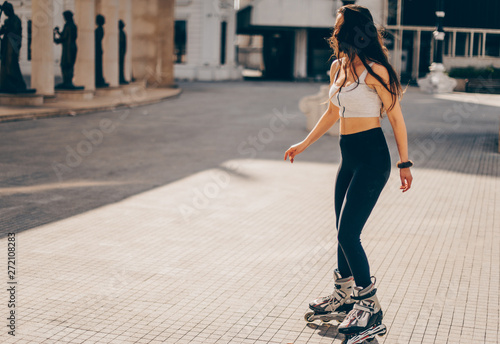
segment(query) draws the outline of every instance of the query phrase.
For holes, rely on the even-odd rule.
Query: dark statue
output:
[[[73,13],[70,11],[63,12],[65,24],[61,33],[58,26],[54,30],[54,42],[57,44],[62,44],[62,52],[60,64],[63,78],[63,82],[55,87],[57,89],[80,89],[83,87],[77,87],[73,85],[74,66],[76,61],[77,51],[76,38],[77,40],[77,27],[73,20]]]
[[[6,0],[0,8],[0,18],[3,13],[8,17],[5,20],[3,25],[0,29],[1,42],[0,45],[0,57],[1,61],[0,66],[0,92],[7,93],[20,93],[27,92],[26,84],[21,73],[19,62],[19,57],[22,41],[22,26],[21,21],[18,16],[14,13],[14,7],[8,2]],[[34,90],[30,90],[29,91],[34,92]]]
[[[126,84],[130,83],[125,79],[124,73],[125,63],[125,57],[127,49],[127,39],[126,34],[124,30],[125,24],[122,20],[119,20],[119,83],[122,84]]]
[[[105,17],[99,14],[96,17],[96,23],[97,27],[95,30],[95,79],[96,87],[107,87],[110,85],[104,80],[103,73],[103,54],[102,43],[104,35],[104,30],[103,26],[105,22]]]

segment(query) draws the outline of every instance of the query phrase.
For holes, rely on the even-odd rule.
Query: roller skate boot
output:
[[[357,286],[353,288],[353,293],[351,297],[355,302],[354,307],[338,327],[338,332],[346,336],[345,344],[357,344],[372,341],[376,335],[383,336],[387,331],[386,326],[382,324],[383,315],[380,304],[376,295],[375,281],[364,289]]]
[[[350,297],[354,286],[354,281],[353,277],[342,278],[339,271],[335,268],[334,273],[335,289],[332,294],[325,297],[318,298],[310,303],[309,307],[313,312],[308,312],[304,315],[304,319],[309,323],[319,319],[323,322],[328,322],[332,320],[342,321],[348,313],[352,310],[354,302]]]

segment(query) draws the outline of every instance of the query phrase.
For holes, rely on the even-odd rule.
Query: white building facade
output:
[[[326,80],[331,61],[332,52],[325,40],[331,36],[337,9],[344,5],[343,0],[240,0],[240,8],[237,15],[237,33],[244,35],[243,44],[240,48],[240,61],[247,68],[255,68],[257,51],[255,44],[251,46],[246,42],[262,42],[261,49],[263,76],[273,79],[311,79]],[[387,29],[386,44],[389,50],[391,62],[404,80],[414,80],[428,73],[428,68],[433,59],[435,41],[432,34],[436,27],[434,10],[435,0],[356,0],[355,4],[367,7],[371,12],[376,24]],[[473,66],[489,66],[500,67],[499,45],[500,37],[500,24],[492,25],[495,19],[483,24],[480,19],[481,6],[471,6],[467,0],[447,0],[446,4],[451,4],[445,18],[451,24],[445,27],[446,37],[445,41],[444,64],[446,68]],[[470,10],[476,11],[473,20],[461,22],[461,17]],[[496,9],[500,6],[498,0],[480,0],[485,4]],[[250,35],[256,38],[249,39]],[[427,19],[423,20],[424,14]]]
[[[233,0],[176,0],[175,7],[174,74],[177,80],[200,80],[204,81],[225,80],[237,80],[242,78],[242,69],[236,64],[236,13]]]
[[[276,0],[240,0],[240,9],[238,13],[238,33],[244,35],[256,35],[261,36],[263,40],[262,49],[263,63],[267,71],[267,77],[282,79],[325,79],[330,65],[332,52],[325,40],[331,35],[335,21],[337,9],[343,5],[342,0],[312,0],[304,1],[294,0],[290,1]],[[375,21],[380,24],[384,17],[384,0],[359,0],[355,3],[370,8]],[[240,59],[247,59],[244,55]]]

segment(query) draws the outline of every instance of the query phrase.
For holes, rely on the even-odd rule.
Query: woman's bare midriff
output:
[[[345,135],[352,134],[381,126],[380,119],[379,117],[356,117],[346,118],[340,117],[340,134]]]

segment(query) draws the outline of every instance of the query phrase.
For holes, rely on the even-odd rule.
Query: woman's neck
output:
[[[356,68],[363,65],[363,63],[359,57],[358,55],[355,55],[353,59],[349,59],[346,55],[344,61],[347,67]]]
[[[353,59],[349,62],[354,66],[359,66],[363,64],[361,60],[358,55],[355,55]]]

